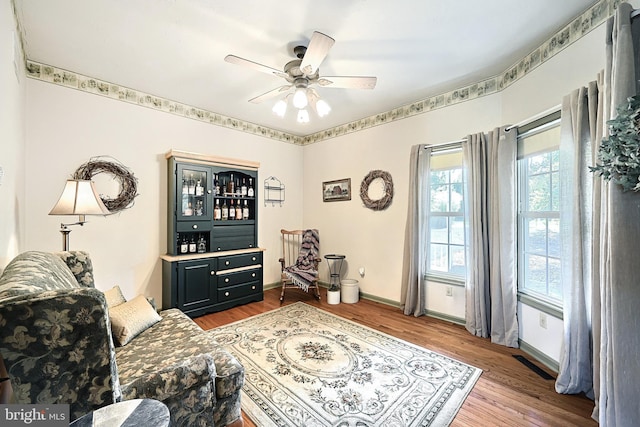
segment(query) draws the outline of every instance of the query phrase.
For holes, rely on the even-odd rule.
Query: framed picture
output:
[[[346,179],[335,180],[331,181],[323,182],[322,193],[323,191],[323,202],[344,201],[351,200],[351,178],[344,178]]]

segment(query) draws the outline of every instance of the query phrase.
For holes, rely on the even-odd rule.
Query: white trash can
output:
[[[358,280],[352,279],[341,279],[341,301],[344,303],[357,303],[359,299],[359,289]]]

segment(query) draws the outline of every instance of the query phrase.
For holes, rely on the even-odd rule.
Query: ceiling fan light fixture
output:
[[[298,112],[297,121],[299,123],[304,124],[309,122],[309,115],[308,111],[304,109],[300,109]]]
[[[327,115],[328,115],[331,110],[331,108],[327,102],[321,99],[319,99],[316,103],[316,110],[319,117],[323,117]]]
[[[295,91],[293,98],[293,104],[296,108],[301,109],[305,108],[308,104],[308,100],[307,95],[306,88],[302,87],[298,87]]]
[[[281,99],[277,102],[274,105],[272,109],[273,113],[282,118],[283,117],[285,116],[287,108],[287,103],[286,101]]]

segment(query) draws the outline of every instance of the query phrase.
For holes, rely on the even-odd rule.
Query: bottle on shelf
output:
[[[240,206],[240,201],[239,199],[236,207],[235,216],[236,221],[237,220],[242,220],[243,218],[243,209],[241,205]],[[245,201],[246,203],[246,200]]]
[[[234,187],[235,189],[234,197],[240,197],[241,195],[241,187],[239,183],[239,179],[236,179]]]
[[[241,193],[242,198],[247,196],[247,189],[248,191],[246,184],[246,180],[243,176],[242,180]]]
[[[221,220],[227,220],[229,215],[229,209],[226,203],[226,200],[223,200],[223,204],[221,208]]]
[[[222,195],[226,196],[227,190],[227,185],[224,177],[223,176],[221,183],[220,195]]]
[[[221,194],[220,184],[217,173],[214,176],[214,180],[215,196],[220,196]]]
[[[230,200],[230,204],[229,208],[228,217],[230,220],[234,220],[236,216],[236,210],[234,206],[234,201],[232,200],[234,199]]]
[[[182,184],[182,193],[183,195],[187,195],[188,193],[188,184],[187,179],[183,177]]]
[[[206,251],[206,241],[202,235],[199,235],[199,238],[197,242],[197,253],[205,253]]]
[[[221,209],[219,204],[220,200],[218,199],[216,199],[216,204],[214,208],[213,217],[214,221],[217,221],[222,219],[222,214]]]
[[[193,178],[193,174],[190,174],[190,177],[188,183],[188,194],[191,195],[195,195],[195,181]]]
[[[200,179],[199,178],[196,182],[195,191],[195,195],[198,196],[202,196],[204,193],[204,188]]]
[[[195,215],[198,216],[202,216],[204,213],[204,208],[203,201],[201,200],[197,200],[196,205]]]
[[[250,197],[254,197],[254,189],[252,183],[252,178],[249,178],[249,186],[247,190],[247,196]]]
[[[247,200],[244,200],[244,205],[242,211],[242,219],[244,220],[248,220],[250,215],[249,206],[248,208]]]
[[[234,197],[235,190],[234,177],[232,172],[230,175],[230,178],[227,184],[227,192],[230,197]]]
[[[188,253],[188,243],[186,237],[187,236],[183,236],[181,241],[180,242],[180,252],[181,254],[185,254]]]
[[[189,202],[186,209],[184,210],[183,215],[186,216],[193,216],[193,209],[192,204],[193,203]]]
[[[196,244],[194,236],[192,234],[189,244],[189,253],[196,253],[197,251],[197,244]]]

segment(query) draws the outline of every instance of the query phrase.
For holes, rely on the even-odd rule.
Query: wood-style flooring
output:
[[[557,394],[554,389],[554,380],[545,380],[514,358],[513,355],[523,355],[555,377],[553,372],[522,351],[493,344],[489,340],[473,336],[462,326],[424,316],[419,317],[405,316],[400,309],[376,302],[361,299],[358,303],[330,305],[326,303],[326,290],[321,291],[322,301],[317,301],[310,294],[294,289],[287,291],[283,305],[301,301],[356,322],[459,360],[484,370],[481,377],[465,401],[451,425],[475,427],[482,426],[598,426],[591,418],[593,402],[583,396]],[[205,330],[217,327],[280,307],[280,289],[271,289],[264,292],[264,301],[244,305],[221,312],[210,314],[194,319]],[[256,426],[244,413],[244,427]]]

